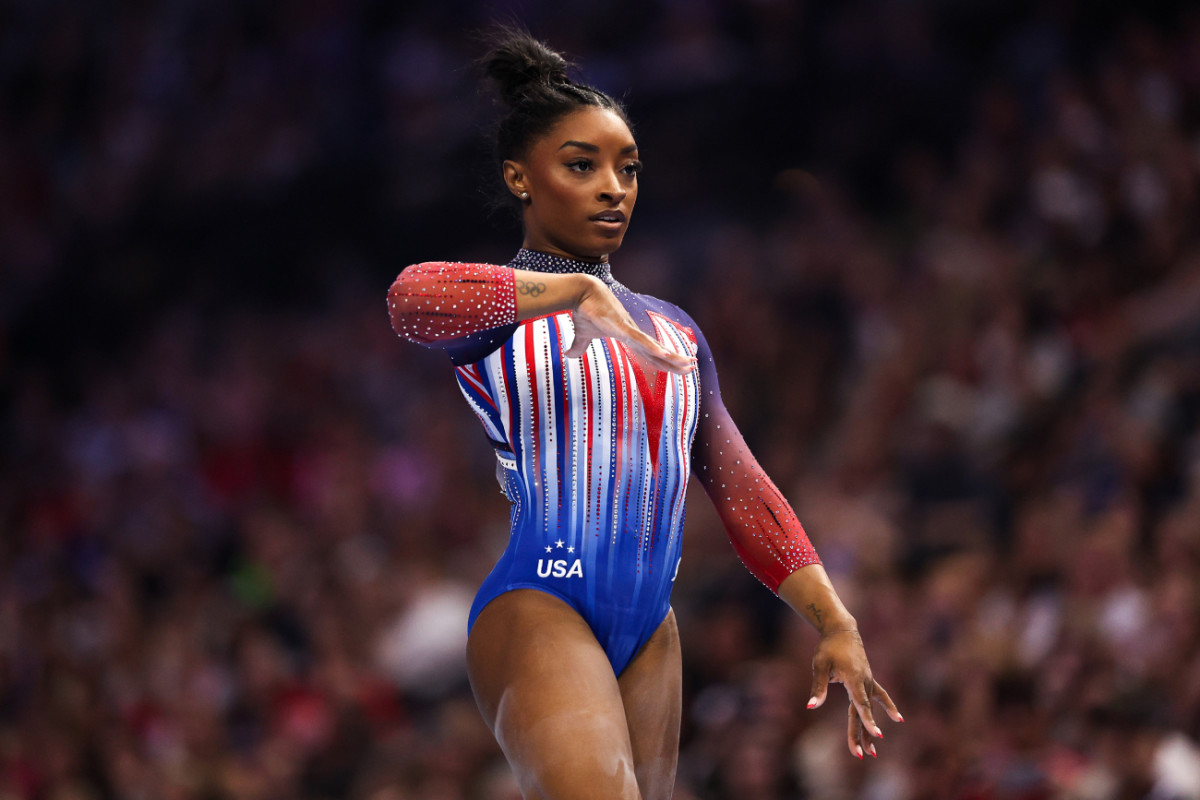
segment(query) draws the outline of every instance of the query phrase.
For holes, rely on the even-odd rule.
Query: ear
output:
[[[502,165],[502,168],[504,180],[510,191],[520,199],[523,193],[527,193],[528,189],[524,167],[520,162],[509,160],[505,160]]]

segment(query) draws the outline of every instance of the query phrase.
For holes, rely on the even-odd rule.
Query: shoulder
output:
[[[668,319],[680,326],[698,331],[697,325],[688,313],[676,304],[651,295],[634,292],[618,283],[619,288],[628,293],[638,306],[661,317]]]
[[[656,304],[650,309],[670,320],[683,330],[689,339],[702,351],[707,352],[707,344],[699,325],[685,310],[678,305],[670,302],[644,295],[641,296]]]

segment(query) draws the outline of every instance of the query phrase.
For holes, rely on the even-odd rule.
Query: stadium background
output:
[[[388,326],[383,293],[404,264],[435,259],[506,261],[520,240],[513,217],[488,210],[487,103],[470,65],[481,49],[468,34],[495,19],[518,20],[580,61],[584,78],[627,98],[646,165],[635,222],[614,270],[631,287],[677,300],[702,324],[717,356],[726,400],[764,465],[794,503],[859,622],[877,673],[906,714],[866,765],[846,755],[841,701],[805,712],[813,637],[738,564],[701,492],[694,495],[675,601],[683,636],[686,699],[678,798],[1200,798],[1200,13],[1184,4],[903,0],[835,3],[733,0],[394,3],[385,1],[12,2],[0,8],[0,798],[325,798],[510,800],[518,796],[464,685],[461,654],[467,603],[505,541],[506,510],[495,486],[489,451],[441,356],[397,340]]]

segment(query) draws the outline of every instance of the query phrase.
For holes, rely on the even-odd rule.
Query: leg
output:
[[[634,765],[634,758],[621,692],[606,655],[583,619],[562,600],[537,590],[514,590],[494,599],[478,616],[467,644],[468,673],[480,710],[504,752],[527,800],[641,800]]]
[[[680,641],[673,609],[618,679],[629,730],[637,779],[644,800],[670,800],[673,794],[679,747],[682,690]]]

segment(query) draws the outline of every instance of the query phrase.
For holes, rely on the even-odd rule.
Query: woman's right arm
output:
[[[562,311],[574,312],[575,339],[564,355],[578,358],[593,338],[610,337],[623,341],[657,368],[680,373],[690,371],[695,363],[662,347],[657,341],[640,330],[606,285],[595,277],[579,273],[561,274],[536,272],[486,264],[427,262],[405,268],[393,283],[387,297],[392,326],[398,335],[426,346],[444,348],[463,336]]]

